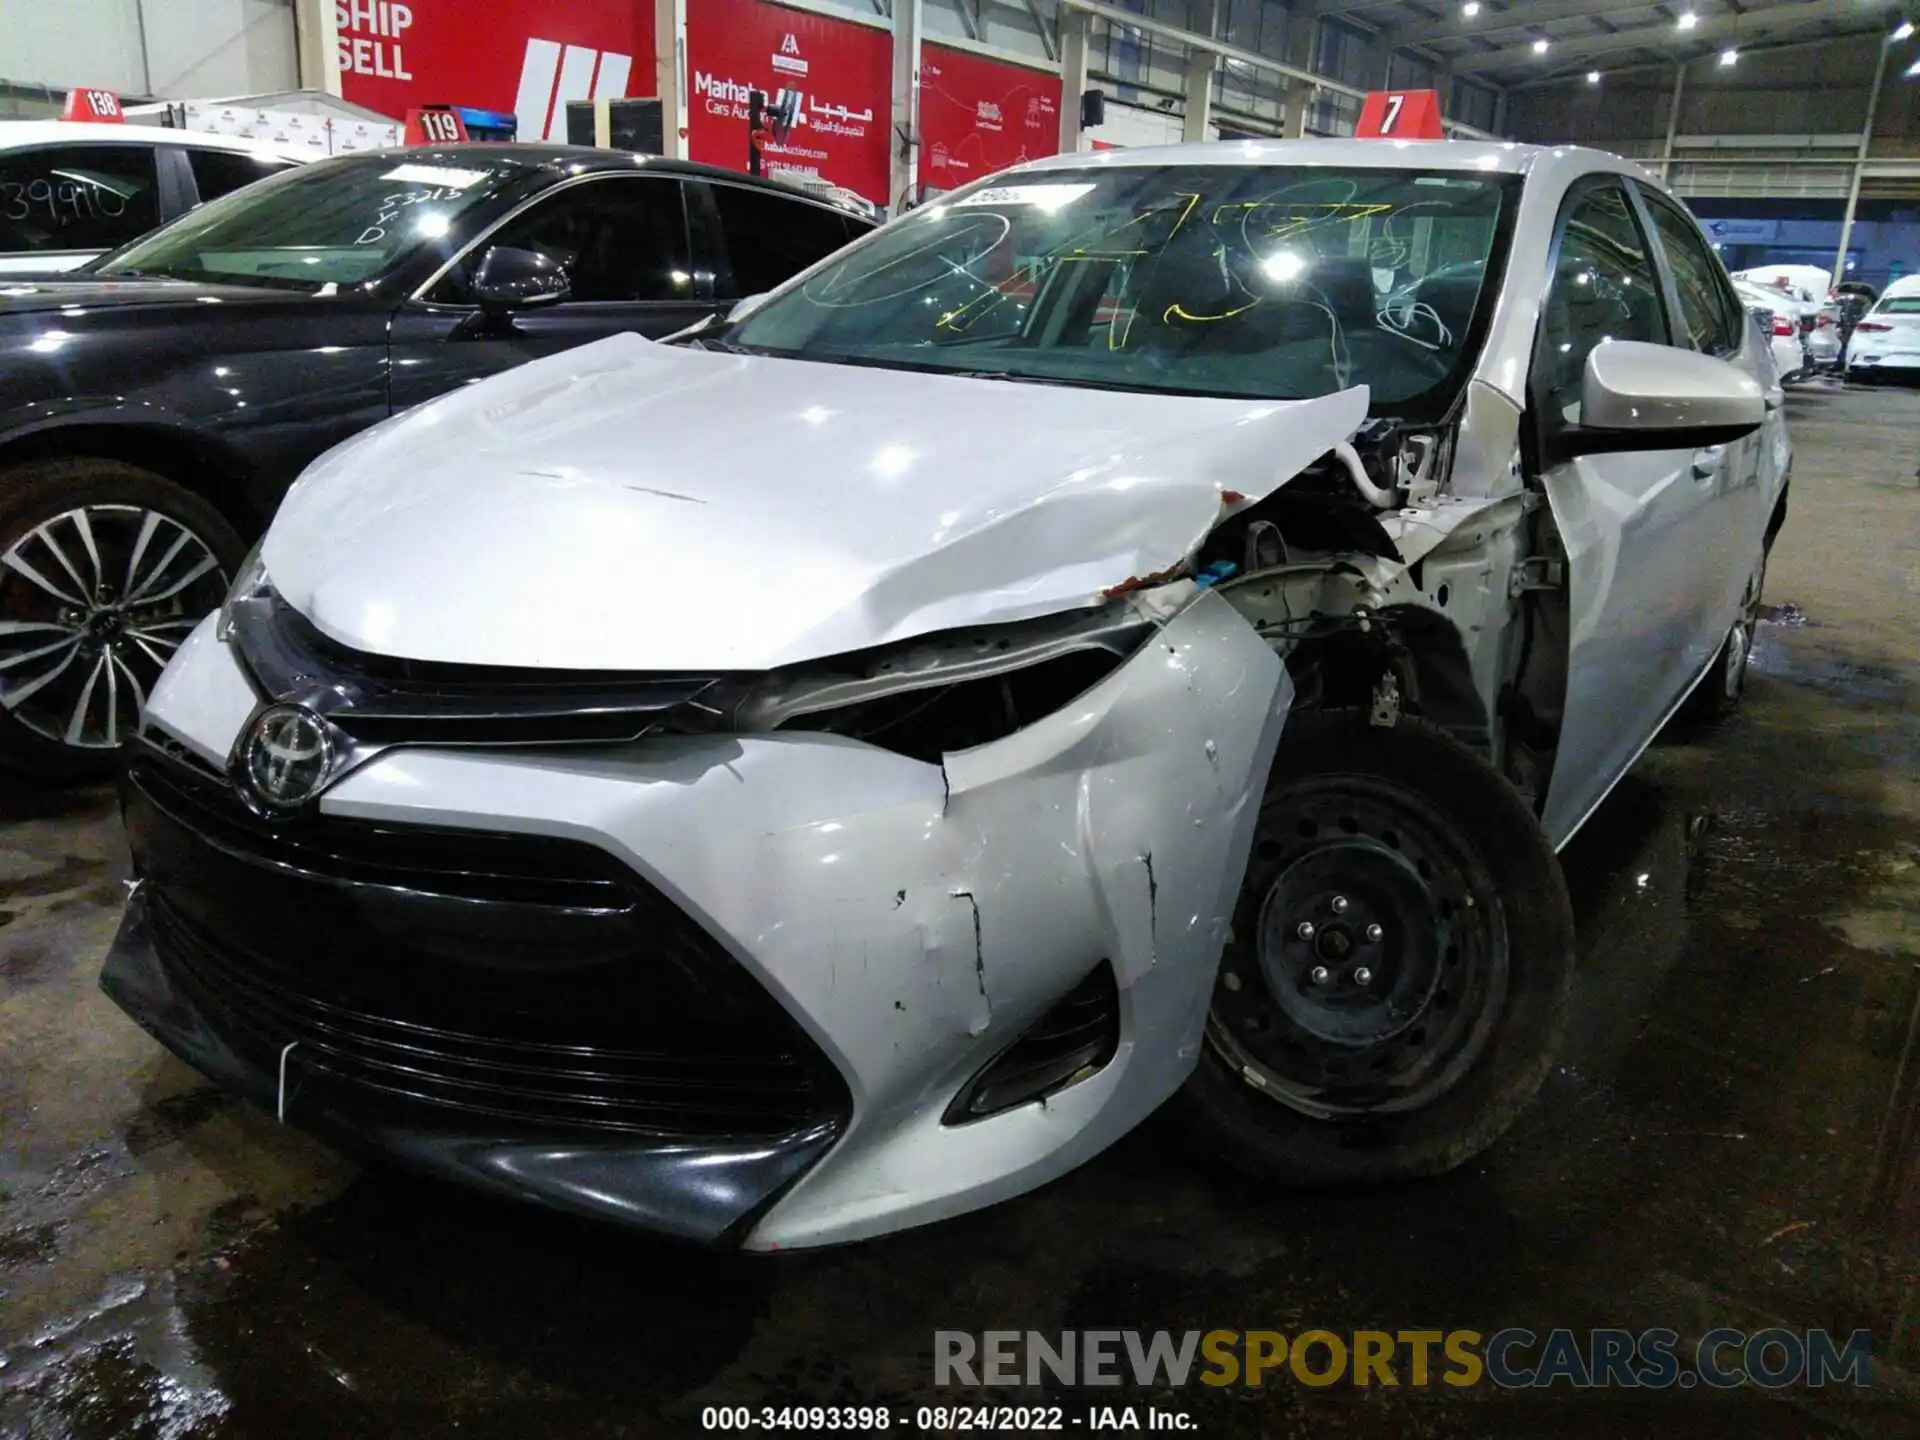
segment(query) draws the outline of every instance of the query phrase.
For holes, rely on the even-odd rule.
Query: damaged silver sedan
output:
[[[1687,212],[1625,162],[1586,150],[1333,140],[1126,151],[1028,165],[915,212],[735,315],[664,344],[626,336],[544,360],[424,406],[332,451],[302,478],[225,606],[186,641],[152,695],[124,794],[139,880],[103,982],[168,1047],[297,1126],[473,1186],[702,1241],[774,1250],[868,1237],[1011,1197],[1074,1168],[1171,1099],[1198,1144],[1253,1173],[1296,1185],[1375,1183],[1443,1171],[1491,1145],[1540,1086],[1566,1016],[1574,935],[1555,854],[1677,709],[1712,716],[1736,703],[1789,457],[1765,346]]]

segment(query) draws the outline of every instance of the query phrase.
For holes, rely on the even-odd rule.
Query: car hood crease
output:
[[[533,363],[400,416],[323,456],[288,495],[262,553],[280,595],[337,642],[364,651],[429,662],[604,670],[763,671],[962,625],[1008,622],[1100,603],[1107,588],[1178,565],[1233,506],[1262,498],[1356,431],[1367,415],[1364,387],[1299,402],[1162,396],[727,354],[621,336]]]

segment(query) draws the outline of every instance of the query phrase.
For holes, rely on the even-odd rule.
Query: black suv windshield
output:
[[[971,188],[894,223],[732,327],[726,341],[749,349],[822,361],[939,370],[1044,382],[1250,398],[1304,398],[1366,383],[1376,409],[1402,414],[1444,407],[1470,367],[1501,266],[1514,179],[1478,173],[1224,165],[1149,168],[1116,166],[1042,172]]]
[[[315,163],[254,184],[206,205],[94,264],[93,273],[203,280],[317,290],[331,284],[351,284],[380,278],[449,233],[458,217],[534,171],[533,164],[484,151],[415,151],[389,151]]]

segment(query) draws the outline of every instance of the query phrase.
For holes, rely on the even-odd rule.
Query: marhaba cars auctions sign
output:
[[[569,101],[658,94],[653,6],[648,0],[579,0],[561,7],[534,0],[494,0],[478,24],[471,8],[452,0],[335,0],[343,97],[396,118],[425,103],[464,105],[515,113],[519,140],[564,139]],[[747,168],[750,94],[799,91],[799,121],[788,136],[762,148],[767,174],[818,177],[880,203],[887,202],[891,31],[753,0],[705,0],[689,7],[687,26],[688,158],[737,170]],[[1012,131],[1025,135],[1028,100],[1023,94]],[[1058,124],[1050,113],[1037,128],[1051,136]],[[1058,80],[1045,104],[1057,106]]]
[[[841,21],[754,0],[740,3],[690,7],[687,26],[689,159],[738,170],[747,163],[750,96],[756,89],[771,98],[783,90],[800,92],[798,121],[785,139],[762,146],[767,174],[818,177],[883,205],[888,199],[888,150],[892,39],[887,29]]]

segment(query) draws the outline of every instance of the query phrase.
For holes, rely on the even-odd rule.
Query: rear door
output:
[[[1725,522],[1716,504],[1725,457],[1705,451],[1647,450],[1581,457],[1556,464],[1540,477],[1566,550],[1571,633],[1561,734],[1542,824],[1555,845],[1565,840],[1626,769],[1716,651],[1724,630],[1699,581],[1698,551],[1717,546],[1713,532]],[[1610,339],[1672,344],[1663,283],[1645,226],[1621,179],[1602,175],[1575,184],[1562,208],[1530,385],[1530,404],[1542,433],[1579,420],[1584,362],[1594,347]]]
[[[697,280],[689,236],[684,187],[678,176],[653,173],[588,177],[559,185],[507,216],[395,315],[392,334],[394,410],[401,410],[461,385],[536,358],[627,330],[659,339],[715,311],[711,286]],[[486,251],[496,245],[534,250],[559,262],[568,274],[571,298],[559,304],[498,315],[484,315],[472,301],[470,281]]]
[[[161,222],[164,211],[153,145],[116,141],[59,144],[0,151],[0,274],[69,269],[137,237]]]
[[[1701,483],[1710,487],[1717,522],[1706,528],[1695,571],[1702,606],[1721,618],[1721,633],[1733,624],[1762,551],[1766,528],[1781,477],[1776,459],[1786,454],[1783,395],[1777,383],[1768,384],[1767,366],[1728,277],[1693,218],[1666,196],[1636,181],[1635,190],[1650,219],[1671,287],[1668,293],[1671,311],[1677,318],[1673,343],[1740,365],[1767,390],[1768,417],[1760,431],[1721,447],[1715,475]]]
[[[699,185],[709,200],[716,243],[715,278],[717,297],[728,306],[741,299],[769,291],[872,229],[867,223],[839,209],[762,187],[716,181]]]
[[[189,206],[214,200],[254,182],[293,167],[298,162],[257,155],[249,152],[197,146],[180,146],[177,152],[187,165],[192,191],[188,198]]]

